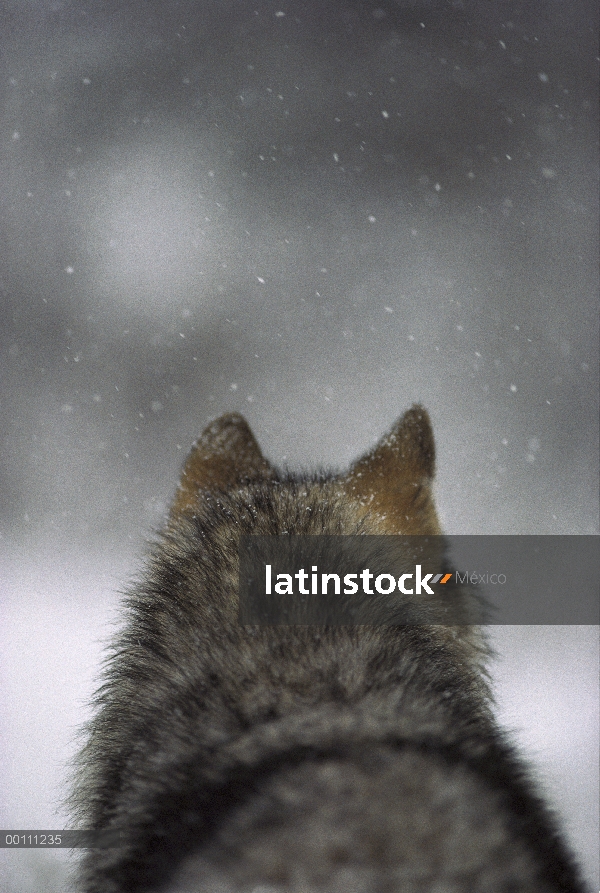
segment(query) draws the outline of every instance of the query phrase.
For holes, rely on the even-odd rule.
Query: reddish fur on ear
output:
[[[245,480],[270,477],[273,473],[270,465],[264,458],[256,441],[245,419],[239,413],[229,413],[218,418],[207,427],[191,449],[183,468],[175,498],[171,508],[171,518],[194,510],[200,492],[204,491],[215,492],[230,489]]]
[[[347,495],[364,507],[364,516],[368,516],[382,532],[411,535],[439,534],[441,530],[432,498],[431,487],[435,469],[435,447],[433,433],[428,413],[422,406],[414,404],[396,423],[392,429],[374,448],[355,463],[342,481]]]

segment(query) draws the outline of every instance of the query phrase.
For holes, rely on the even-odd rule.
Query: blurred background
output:
[[[68,762],[100,668],[102,647],[117,621],[118,594],[139,566],[145,542],[161,523],[186,451],[210,418],[235,408],[247,417],[267,457],[277,465],[342,467],[374,443],[409,405],[420,400],[432,415],[438,450],[437,501],[448,533],[598,534],[597,5],[594,1],[314,0],[202,1],[4,0],[0,12],[0,577],[1,744],[0,819],[1,828],[68,828],[61,806]],[[598,889],[598,628],[494,628],[497,657],[493,670],[501,717],[533,759],[541,782],[561,814],[592,889]],[[1,850],[1,893],[65,891],[65,854]]]

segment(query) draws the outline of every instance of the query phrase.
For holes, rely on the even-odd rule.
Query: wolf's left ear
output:
[[[239,413],[231,413],[222,416],[208,426],[194,445],[187,458],[183,468],[175,498],[171,508],[171,519],[185,512],[193,512],[200,492],[205,491],[213,492],[230,489],[246,480],[272,477],[273,470],[264,458],[256,441],[245,419]]]
[[[428,413],[421,405],[414,405],[396,423],[392,429],[373,449],[354,464],[342,481],[346,492],[382,532],[415,535],[440,534],[440,529],[431,492],[431,486],[435,470],[435,449],[433,433]]]

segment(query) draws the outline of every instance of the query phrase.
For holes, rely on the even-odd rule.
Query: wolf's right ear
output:
[[[342,480],[345,491],[365,516],[369,515],[375,525],[384,533],[411,535],[437,534],[441,532],[434,505],[431,488],[435,469],[435,443],[429,415],[421,405],[414,405],[397,422],[390,432],[368,453],[356,462]]]
[[[273,469],[264,457],[245,419],[239,413],[230,413],[220,417],[208,426],[193,446],[184,465],[175,498],[170,511],[171,520],[184,513],[193,513],[200,493],[227,490],[249,479],[265,479],[273,476]]]

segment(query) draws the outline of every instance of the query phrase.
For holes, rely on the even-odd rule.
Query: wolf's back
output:
[[[582,891],[577,871],[553,819],[528,780],[524,768],[494,723],[484,669],[485,641],[478,627],[420,623],[413,626],[248,626],[238,622],[238,545],[241,535],[418,535],[443,543],[431,496],[434,460],[433,437],[426,412],[414,406],[379,445],[342,476],[282,477],[267,464],[241,416],[225,416],[207,429],[188,458],[168,522],[141,582],[128,593],[126,625],[115,644],[79,765],[74,805],[82,826],[118,835],[118,846],[92,850],[83,858],[78,882],[83,893],[210,893],[385,893],[468,893]],[[457,593],[467,617],[478,607],[471,591]]]
[[[106,893],[162,889],[167,893],[236,893],[254,891],[273,893],[374,893],[381,891],[503,891],[573,891],[579,889],[572,863],[558,835],[554,821],[535,794],[517,757],[492,727],[451,732],[423,716],[393,721],[379,697],[346,708],[327,705],[260,725],[214,751],[185,740],[174,730],[168,753],[160,749],[156,760],[133,770],[122,800],[121,846],[99,851],[88,861],[86,890]],[[427,707],[423,700],[415,714]]]

